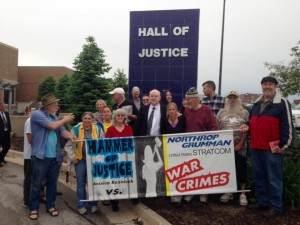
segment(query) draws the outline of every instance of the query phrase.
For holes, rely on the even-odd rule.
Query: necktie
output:
[[[7,126],[7,122],[4,112],[1,112],[2,119],[4,124],[4,130],[6,131],[8,129]]]
[[[150,135],[150,133],[152,126],[154,114],[155,106],[154,108],[153,106],[152,111],[149,118],[147,122],[147,135]]]

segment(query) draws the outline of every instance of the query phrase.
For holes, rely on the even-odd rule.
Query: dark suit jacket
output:
[[[8,132],[11,132],[11,124],[10,120],[9,113],[5,111],[5,113],[4,111],[6,117],[8,128]],[[0,116],[0,134],[1,136],[4,132],[4,124],[1,114]]]
[[[150,106],[151,105],[147,105],[140,108],[138,117],[135,125],[134,134],[136,136],[146,136],[147,132],[147,128],[148,114]],[[164,134],[165,132],[165,125],[164,121],[166,117],[166,106],[162,104],[160,104],[161,117],[160,126],[160,130],[161,134]]]

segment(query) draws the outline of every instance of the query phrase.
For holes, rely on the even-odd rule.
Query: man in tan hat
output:
[[[74,119],[74,114],[69,114],[60,120],[59,120],[55,114],[58,109],[58,99],[52,94],[48,94],[41,99],[42,105],[40,109],[32,113],[30,122],[31,126],[32,140],[32,152],[31,156],[32,168],[32,178],[29,202],[29,207],[30,213],[29,217],[32,221],[38,219],[38,214],[40,197],[41,187],[43,180],[47,179],[46,190],[46,211],[52,216],[58,216],[59,212],[56,210],[55,206],[57,183],[59,174],[60,162],[62,159],[59,140],[59,135],[74,142],[77,140],[62,126],[66,123]]]
[[[225,102],[225,108],[222,109],[221,108],[216,117],[218,124],[219,130],[236,130],[240,128],[240,126],[248,122],[249,118],[249,114],[247,110],[243,108],[239,93],[236,91],[230,91],[227,96]],[[247,136],[247,133],[243,133],[239,131],[234,131],[233,135],[235,156],[236,174],[237,184],[238,182],[241,192],[239,199],[240,205],[245,206],[249,203],[248,202],[244,191],[246,187],[247,174],[246,173],[247,169],[246,158],[246,146],[245,144]],[[226,203],[231,200],[233,200],[233,195],[230,193],[225,193],[220,197],[220,201]]]

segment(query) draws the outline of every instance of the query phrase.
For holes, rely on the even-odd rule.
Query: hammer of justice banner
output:
[[[234,158],[233,131],[214,131],[208,132],[173,134],[168,135],[120,138],[91,139],[85,141],[88,178],[88,184],[89,200],[103,200],[137,198],[163,196],[192,195],[233,192],[237,192],[235,163]]]

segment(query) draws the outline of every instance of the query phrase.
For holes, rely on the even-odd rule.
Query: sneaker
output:
[[[92,213],[96,213],[98,211],[98,207],[96,206],[92,206],[91,211]]]
[[[83,208],[79,208],[78,212],[79,212],[80,215],[86,214],[87,212],[87,210],[84,206]]]
[[[224,203],[226,203],[231,200],[233,200],[233,196],[232,193],[226,193],[222,195],[219,200]]]
[[[240,205],[243,206],[247,206],[248,204],[247,198],[245,194],[241,194],[239,200]]]
[[[207,203],[208,199],[208,195],[207,194],[204,194],[200,195],[200,202],[203,203]]]
[[[184,198],[185,203],[186,202],[190,202],[193,198],[193,195],[186,195]]]

